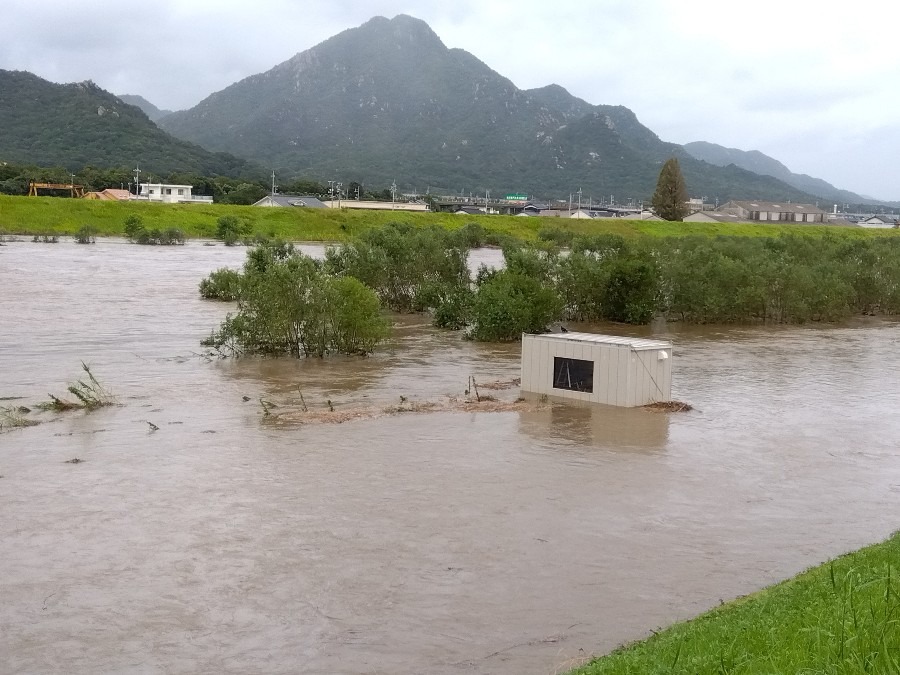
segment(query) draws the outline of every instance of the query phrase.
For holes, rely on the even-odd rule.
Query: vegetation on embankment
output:
[[[296,241],[345,241],[368,230],[393,222],[422,227],[437,225],[454,230],[467,223],[476,222],[494,236],[511,236],[527,241],[536,240],[541,229],[556,229],[573,235],[592,234],[615,234],[628,238],[644,235],[668,237],[687,235],[772,237],[788,231],[814,235],[838,231],[841,235],[855,237],[894,236],[900,231],[801,225],[793,226],[750,224],[689,223],[608,219],[587,220],[555,218],[533,218],[492,215],[461,216],[449,213],[293,208],[266,208],[220,204],[165,204],[141,202],[120,202],[44,197],[27,197],[0,195],[0,234],[35,235],[71,235],[87,224],[93,226],[98,236],[125,236],[125,222],[131,216],[140,217],[147,230],[177,228],[188,238],[214,238],[219,217],[234,216],[250,227],[250,235]]]
[[[437,226],[423,228],[394,223],[367,230],[351,241],[327,248],[324,262],[308,260],[309,275],[289,266],[284,268],[286,287],[315,288],[310,280],[352,279],[365,287],[382,307],[393,311],[430,313],[434,326],[465,330],[467,337],[482,341],[513,341],[525,333],[543,333],[558,321],[609,321],[643,325],[656,317],[695,323],[802,323],[812,321],[839,321],[854,315],[900,315],[900,238],[844,237],[834,233],[814,237],[791,233],[775,237],[625,237],[607,234],[571,237],[559,231],[539,231],[542,241],[532,246],[513,238],[503,247],[504,269],[479,268],[474,281],[467,266],[467,249],[483,245],[489,233],[476,222],[451,231]],[[259,302],[252,314],[276,317],[276,324],[302,326],[308,310],[284,306],[285,290],[263,294],[260,287],[245,285],[250,276],[246,264],[244,274],[221,268],[200,283],[200,294],[209,299],[237,300],[241,311]],[[248,264],[267,251],[295,262],[296,253],[277,241],[249,251]],[[225,330],[210,344],[227,346],[235,338],[245,346],[260,342],[244,331]],[[294,344],[301,330],[291,329],[279,344]],[[282,332],[255,324],[259,336]],[[288,353],[309,353],[302,340]],[[317,304],[314,292],[301,301]],[[567,253],[560,251],[559,241],[566,240]]]
[[[886,541],[845,555],[757,593],[726,604],[692,620],[674,625],[646,640],[627,645],[576,670],[569,675],[629,675],[661,673],[703,674],[824,673],[835,675],[900,672],[900,533]]]

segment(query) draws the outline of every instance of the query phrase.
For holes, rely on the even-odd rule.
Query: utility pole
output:
[[[577,193],[578,195],[578,209],[579,213],[581,210],[581,206],[582,190],[580,187]]]
[[[276,173],[274,169],[273,168],[271,179],[271,196],[274,197],[276,193],[276,186],[275,182],[276,178]]]
[[[134,170],[135,184],[135,196],[139,196],[140,189],[139,176],[141,172],[139,168],[139,163]]]
[[[338,195],[338,208],[341,208],[342,188],[343,185],[341,181],[336,184]]]
[[[393,181],[390,187],[391,194],[392,198],[392,211],[395,207],[395,201],[397,188],[396,183],[397,182]]]
[[[330,205],[332,209],[334,206],[334,189],[335,181],[333,180],[329,180],[328,183],[329,185]]]

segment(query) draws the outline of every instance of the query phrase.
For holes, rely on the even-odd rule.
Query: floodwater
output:
[[[900,324],[875,320],[842,327],[668,329],[654,334],[675,341],[674,395],[697,409],[681,414],[558,406],[518,412],[405,414],[334,424],[279,425],[263,419],[259,398],[294,408],[301,393],[311,409],[375,406],[461,394],[471,373],[484,383],[518,376],[518,347],[474,344],[428,327],[421,317],[398,318],[392,346],[368,360],[207,360],[199,344],[230,307],[198,298],[197,282],[213,268],[241,265],[244,250],[192,243],[174,249],[105,242],[92,246],[19,242],[0,247],[0,397],[25,397],[5,405],[42,401],[80,376],[83,359],[121,404],[90,413],[42,414],[43,425],[0,433],[0,671],[7,673],[548,673],[788,576],[832,556],[883,538],[898,527],[900,508]],[[496,262],[496,252],[478,252],[480,261]],[[594,330],[629,332],[624,326],[598,326]]]

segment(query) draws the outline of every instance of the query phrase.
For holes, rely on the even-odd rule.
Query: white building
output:
[[[192,196],[192,185],[185,185],[154,183],[141,183],[138,198],[150,201],[168,203],[212,203],[214,198],[207,196]]]
[[[551,334],[522,335],[521,392],[594,403],[626,407],[633,407],[671,400],[672,343],[664,341],[586,333],[567,332]]]

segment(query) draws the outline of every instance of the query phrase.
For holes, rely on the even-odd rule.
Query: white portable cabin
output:
[[[666,341],[573,332],[548,334],[524,334],[522,339],[521,392],[623,407],[633,407],[671,400],[672,343]]]

